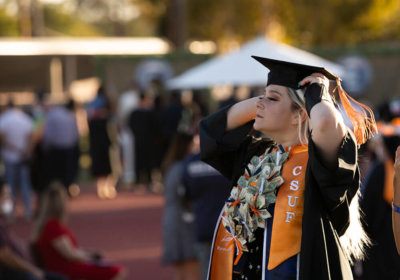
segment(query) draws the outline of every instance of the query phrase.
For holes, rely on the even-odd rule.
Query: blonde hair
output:
[[[301,144],[307,144],[308,142],[309,119],[308,116],[303,122],[300,114],[300,110],[305,110],[305,100],[304,93],[305,93],[303,89],[298,89],[296,90],[292,88],[288,87],[287,86],[289,96],[292,101],[292,111],[298,111],[299,116],[298,134],[299,140]]]
[[[350,223],[345,233],[340,237],[340,241],[344,254],[352,265],[354,260],[360,260],[364,258],[365,252],[365,248],[371,245],[371,242],[369,238],[362,227],[360,215],[361,211],[359,207],[359,198],[360,194],[359,190],[352,200],[349,206],[349,215]],[[301,89],[296,90],[288,87],[289,96],[292,101],[292,111],[305,109],[305,91]],[[302,122],[299,115],[299,125],[298,131],[299,139],[302,144],[307,144],[308,142],[309,118]]]
[[[346,231],[340,238],[340,242],[345,255],[351,264],[353,264],[354,260],[360,260],[364,259],[365,253],[365,248],[369,247],[372,244],[370,239],[365,232],[361,223],[361,211],[359,205],[359,199],[361,195],[359,190],[352,200],[349,207],[349,216],[350,222],[348,227]]]
[[[66,207],[67,201],[68,196],[64,186],[58,182],[52,182],[49,187],[44,193],[42,197],[38,217],[33,229],[32,241],[36,241],[40,235],[47,221],[51,218],[61,221],[65,218],[67,209]]]

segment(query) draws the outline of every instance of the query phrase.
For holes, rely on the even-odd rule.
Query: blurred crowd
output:
[[[1,108],[0,123],[1,158],[1,180],[0,273],[2,279],[85,279],[126,279],[126,272],[123,267],[109,263],[99,254],[86,251],[80,247],[66,220],[68,199],[78,196],[84,180],[93,181],[99,199],[114,199],[120,189],[142,193],[146,192],[161,195],[164,191],[164,181],[170,168],[176,161],[176,151],[180,154],[181,159],[190,152],[189,148],[184,152],[180,146],[175,146],[175,152],[170,149],[174,144],[176,135],[186,135],[189,139],[196,131],[195,125],[204,116],[208,114],[207,107],[201,95],[185,94],[174,92],[159,94],[152,88],[142,90],[133,86],[125,92],[121,93],[118,100],[111,100],[104,87],[100,86],[94,99],[84,104],[70,99],[56,102],[43,99],[42,95],[38,93],[34,104],[22,105],[16,104],[10,95],[7,105]],[[23,253],[27,250],[20,250],[10,234],[7,225],[18,219],[24,219],[33,223],[31,238],[26,241],[28,256]],[[196,258],[192,255],[194,264]]]
[[[87,168],[95,185],[98,197],[102,199],[114,199],[120,189],[164,195],[165,204],[162,228],[163,234],[162,262],[173,267],[175,279],[206,279],[214,228],[223,205],[231,190],[230,182],[214,169],[200,160],[198,129],[198,123],[213,110],[235,103],[241,99],[262,94],[262,89],[252,89],[241,95],[237,87],[227,99],[212,103],[204,93],[195,91],[181,91],[161,92],[156,88],[139,89],[134,85],[120,95],[118,100],[111,100],[104,87],[100,87],[95,98],[86,104],[76,103],[72,100],[58,103],[43,102],[42,96],[38,95],[35,103],[27,107],[17,106],[11,98],[0,114],[0,131],[2,171],[1,176],[0,279],[130,279],[122,266],[107,262],[101,254],[82,250],[65,220],[68,199],[79,195],[82,171]],[[396,250],[392,229],[392,213],[394,161],[396,148],[400,145],[400,99],[393,99],[382,104],[374,110],[379,124],[379,133],[360,148],[362,179],[360,205],[364,213],[363,222],[371,241],[365,261],[353,264],[355,279],[400,279],[400,258]],[[9,234],[6,224],[21,217],[34,222],[31,238],[28,242],[31,256],[25,256]]]

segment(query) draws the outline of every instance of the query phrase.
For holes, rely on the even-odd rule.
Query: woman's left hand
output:
[[[310,84],[305,91],[305,100],[306,110],[310,118],[310,126],[312,130],[312,134],[311,136],[314,143],[319,149],[319,153],[326,166],[334,168],[337,163],[337,154],[341,143],[346,132],[345,125],[343,122],[339,112],[334,108],[332,99],[329,93],[329,79],[322,74],[318,73],[313,73],[313,74],[304,78],[300,83],[300,85]],[[313,86],[312,84],[317,84]]]
[[[309,83],[310,84],[316,83],[321,85],[327,89],[329,89],[329,79],[322,74],[320,73],[314,73],[311,75],[306,77],[302,80],[299,83],[299,87],[302,86],[303,86]]]

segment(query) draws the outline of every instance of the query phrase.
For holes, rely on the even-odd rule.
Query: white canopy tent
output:
[[[223,85],[233,85],[238,86],[242,85],[251,86],[256,86],[265,85],[267,80],[267,69],[251,57],[253,55],[299,63],[323,67],[340,76],[343,77],[344,73],[344,69],[339,65],[319,57],[306,51],[295,48],[291,46],[269,40],[264,37],[259,37],[245,44],[237,50],[227,54],[214,58],[199,65],[168,81],[167,88],[172,89],[191,89],[208,88]]]

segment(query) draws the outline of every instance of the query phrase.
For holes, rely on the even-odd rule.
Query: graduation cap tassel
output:
[[[369,107],[358,102],[350,96],[344,90],[341,85],[340,78],[336,79],[337,84],[337,88],[339,97],[345,111],[351,121],[353,125],[353,130],[358,144],[360,145],[366,142],[373,134],[377,132],[377,128],[374,116],[372,111]]]

